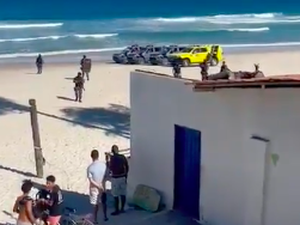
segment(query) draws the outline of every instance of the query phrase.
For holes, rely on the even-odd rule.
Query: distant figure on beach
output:
[[[110,158],[109,167],[111,174],[111,192],[114,198],[115,211],[110,214],[113,215],[117,215],[124,212],[124,208],[126,203],[127,185],[127,178],[129,170],[129,167],[128,162],[125,156],[120,154],[119,153],[119,149],[117,145],[113,145],[111,149],[112,155]],[[121,209],[119,206],[119,197],[121,201]]]
[[[90,78],[89,75],[91,68],[91,59],[89,59],[85,56],[87,55],[83,55],[83,57],[80,62],[80,66],[81,66],[80,68],[84,79],[85,75],[87,80],[88,82]]]
[[[78,72],[77,76],[73,79],[73,81],[75,85],[74,89],[75,97],[75,101],[83,102],[82,101],[82,95],[84,88],[84,79],[82,75],[82,73]]]
[[[200,71],[202,78],[202,80],[207,80],[208,75],[208,71],[209,67],[207,60],[205,60],[198,66],[200,66],[201,72]]]
[[[27,181],[23,183],[21,187],[22,192],[23,192],[21,196],[19,196],[16,200],[12,211],[19,214],[18,217],[16,225],[31,225],[35,223],[35,217],[34,217],[32,209],[33,209],[33,200],[29,195],[30,192],[33,186],[32,182],[27,182]]]
[[[37,73],[38,74],[42,74],[43,68],[43,66],[44,62],[41,54],[40,53],[36,59]]]
[[[92,150],[91,154],[92,162],[88,167],[87,170],[87,177],[89,181],[89,193],[90,203],[93,207],[93,215],[94,223],[97,224],[97,221],[99,206],[102,202],[104,221],[108,221],[107,215],[106,196],[107,198],[105,191],[105,185],[107,170],[106,164],[104,162],[100,162],[99,159],[99,152],[96,150]]]

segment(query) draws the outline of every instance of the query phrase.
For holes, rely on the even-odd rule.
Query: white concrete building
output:
[[[190,81],[152,74],[139,71],[131,72],[131,154],[130,185],[144,184],[155,188],[161,192],[167,208],[180,210],[196,218],[203,218],[211,225],[295,225],[300,223],[300,88],[300,79],[287,77],[244,81],[211,81],[194,83]]]

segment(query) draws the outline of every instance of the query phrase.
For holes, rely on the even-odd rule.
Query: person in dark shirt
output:
[[[62,205],[63,201],[63,198],[61,190],[59,186],[55,184],[55,177],[52,175],[51,175],[46,178],[46,182],[47,190],[49,190],[49,194],[47,197],[47,199],[44,199],[45,202],[48,206],[49,211],[49,215],[47,219],[48,221],[48,225],[58,225],[62,214],[63,209]]]
[[[181,78],[181,62],[178,60],[174,60],[172,63],[172,68],[173,76],[176,78]]]
[[[83,102],[82,101],[82,95],[84,88],[84,79],[82,75],[82,73],[78,72],[77,76],[73,79],[73,81],[75,85],[74,89],[75,97],[75,101]]]
[[[36,59],[37,73],[38,74],[42,74],[43,68],[43,66],[44,62],[42,57],[40,53]]]
[[[111,192],[114,198],[115,211],[110,214],[113,215],[117,215],[124,212],[124,208],[126,203],[127,179],[129,168],[128,162],[125,156],[120,154],[119,155],[119,151],[118,146],[114,145],[113,145],[111,149],[112,155],[110,159],[109,166],[109,167],[111,174]],[[119,207],[119,196],[121,200],[121,210]]]
[[[228,70],[228,65],[227,67],[225,60],[224,62],[223,60],[222,65],[220,69],[220,72],[224,72],[224,71]]]
[[[86,55],[83,55],[83,57],[80,62],[80,66],[82,66],[80,68],[82,73],[83,79],[86,75],[87,81],[89,81],[89,74],[85,69],[85,63],[87,59]]]
[[[200,63],[199,67],[200,65],[201,72],[202,80],[207,80],[208,74],[208,70],[209,68],[208,63],[206,60],[204,61],[201,63]]]

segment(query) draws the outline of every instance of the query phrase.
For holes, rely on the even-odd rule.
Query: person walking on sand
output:
[[[35,218],[33,214],[32,207],[33,209],[33,200],[29,195],[30,192],[33,186],[32,182],[29,182],[27,181],[22,184],[21,189],[23,193],[22,195],[17,198],[14,204],[13,211],[13,212],[18,213],[17,225],[31,225],[35,223]]]
[[[119,149],[117,145],[113,145],[111,149],[112,155],[110,158],[109,167],[111,174],[111,183],[112,187],[111,192],[114,198],[114,201],[115,211],[110,214],[112,215],[117,215],[124,212],[124,208],[126,203],[127,179],[129,168],[128,162],[125,156],[120,154],[119,153]],[[121,201],[121,209],[119,206],[119,197]]]
[[[85,91],[84,86],[84,79],[81,73],[79,71],[77,75],[73,80],[74,85],[75,83],[74,89],[75,97],[75,101],[83,102],[82,101],[82,94],[84,89]]]
[[[89,74],[86,70],[86,66],[85,64],[87,59],[86,55],[83,55],[82,60],[81,58],[80,65],[81,67],[80,68],[84,79],[85,75],[87,79],[88,82],[89,80]]]
[[[90,203],[93,207],[93,215],[94,223],[97,224],[98,222],[97,218],[98,216],[99,205],[103,204],[104,221],[108,220],[106,213],[106,200],[105,185],[107,170],[106,164],[104,162],[100,162],[99,159],[99,152],[96,150],[92,150],[91,154],[92,162],[88,167],[87,170],[87,178],[89,182],[89,193]]]
[[[43,70],[43,66],[44,62],[42,57],[40,53],[36,59],[37,73],[38,74],[42,74]]]

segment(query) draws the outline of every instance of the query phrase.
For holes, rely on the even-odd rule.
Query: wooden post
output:
[[[43,168],[44,162],[42,152],[40,137],[39,130],[37,112],[36,101],[35,99],[31,99],[29,100],[30,110],[31,126],[32,130],[32,134],[34,150],[35,158],[36,169],[37,177],[42,178],[43,178]]]

